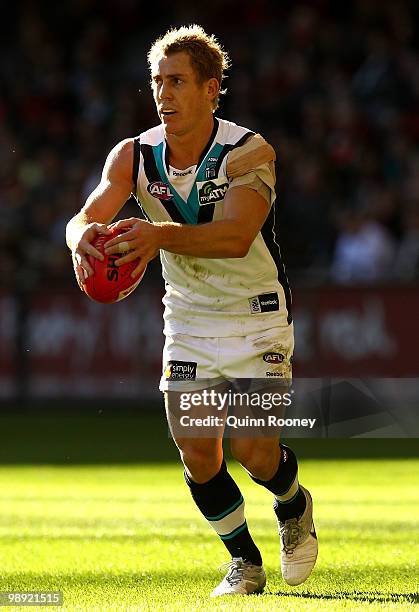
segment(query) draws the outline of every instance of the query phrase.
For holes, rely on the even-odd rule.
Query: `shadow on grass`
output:
[[[334,594],[302,593],[294,593],[279,591],[275,592],[265,592],[264,595],[275,595],[281,597],[306,599],[329,600],[351,600],[360,602],[377,603],[408,603],[419,604],[419,592],[405,593],[387,593],[366,591],[338,592]]]

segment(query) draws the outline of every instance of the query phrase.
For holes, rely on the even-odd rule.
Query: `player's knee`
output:
[[[232,446],[232,453],[236,460],[254,477],[263,480],[269,480],[273,475],[277,468],[277,460],[272,452],[272,450],[269,446],[265,447],[256,443],[243,446]]]
[[[203,445],[189,444],[184,442],[179,448],[182,461],[195,482],[206,482],[215,476],[220,471],[222,460],[222,455],[216,445],[208,444]]]
[[[232,456],[244,467],[245,467],[253,453],[253,444],[247,444],[239,443],[242,441],[237,441],[232,438],[230,445]]]

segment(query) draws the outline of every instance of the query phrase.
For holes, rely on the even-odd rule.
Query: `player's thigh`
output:
[[[182,452],[206,453],[209,457],[213,455],[218,455],[222,446],[222,441],[227,413],[227,404],[221,397],[228,393],[229,383],[225,382],[206,389],[191,391],[164,391],[166,415],[171,434],[178,448]]]
[[[285,418],[287,401],[283,401],[289,396],[289,381],[273,381],[269,380],[265,386],[262,381],[249,392],[255,405],[252,409],[252,416],[262,418],[266,424],[270,415],[275,417],[275,425],[256,428],[250,431],[250,435],[237,435],[230,438],[230,445],[232,456],[244,465],[255,463],[276,461],[279,457],[279,446],[281,431],[280,422]],[[259,398],[259,402],[254,400]],[[264,408],[260,408],[263,404]]]

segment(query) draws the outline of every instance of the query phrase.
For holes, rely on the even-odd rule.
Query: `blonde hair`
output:
[[[226,90],[221,90],[221,84],[225,76],[224,72],[229,68],[231,64],[230,59],[227,53],[222,47],[214,35],[208,35],[201,26],[195,24],[170,29],[153,43],[147,56],[149,67],[152,68],[153,64],[161,58],[179,52],[185,52],[189,55],[191,63],[199,83],[201,83],[212,78],[216,78],[220,86],[220,90],[214,101],[214,109],[218,109],[219,97],[220,94],[224,94]]]

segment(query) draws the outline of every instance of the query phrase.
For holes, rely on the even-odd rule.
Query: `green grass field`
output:
[[[201,517],[190,498],[178,464],[154,464],[82,466],[3,466],[0,470],[0,591],[63,590],[65,609],[98,610],[304,610],[411,609],[417,605],[419,544],[418,540],[419,460],[398,458],[393,460],[303,460],[300,464],[301,480],[313,493],[320,550],[318,563],[311,577],[304,585],[292,589],[281,580],[278,561],[279,547],[269,493],[251,481],[243,470],[230,461],[230,469],[246,498],[248,524],[263,554],[268,577],[267,589],[263,595],[209,600],[208,594],[221,578],[217,566],[228,559],[223,545]]]

